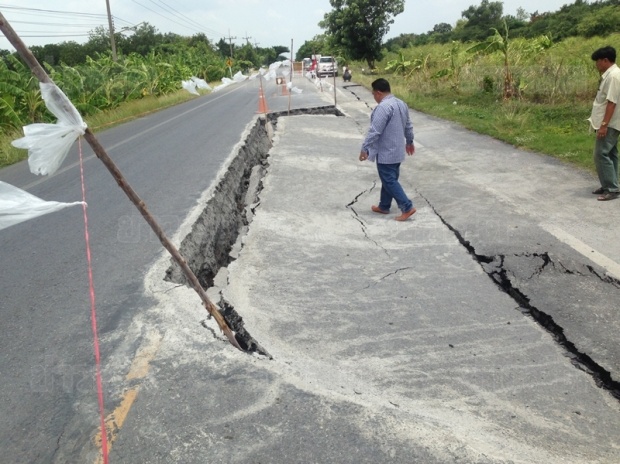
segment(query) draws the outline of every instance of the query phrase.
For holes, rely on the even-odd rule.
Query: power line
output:
[[[28,20],[11,20],[11,23],[23,25],[42,26],[46,27],[45,31],[22,30],[18,31],[22,37],[38,38],[81,37],[89,37],[93,29],[101,27],[107,30],[107,14],[37,8],[19,7],[0,4],[0,10],[9,10],[11,16],[20,15],[26,15]],[[173,23],[190,30],[212,36],[223,36],[224,34],[215,30],[208,28],[182,13],[162,0],[149,0],[154,6],[161,10],[164,14],[137,1],[131,0],[137,5]],[[133,23],[113,15],[114,22],[132,27]],[[56,27],[73,28],[74,32],[64,33],[50,30]],[[75,21],[69,21],[62,23],[56,22],[61,16],[64,20],[75,17]],[[80,33],[79,28],[88,28],[87,32]],[[38,17],[42,19],[38,21],[31,21]],[[232,39],[229,32],[228,39]],[[251,37],[246,37],[248,42]]]
[[[25,31],[25,33],[19,33],[20,37],[27,38],[55,38],[76,37],[89,37],[89,34],[71,34],[53,33],[49,33],[38,31]],[[30,35],[29,32],[36,34],[43,33],[45,35]]]
[[[216,31],[209,31],[205,28],[201,26],[198,28],[194,26],[190,26],[186,24],[181,23],[172,18],[150,8],[140,3],[136,0],[131,1],[135,3],[143,8],[156,14],[167,20],[187,29],[189,29],[195,32],[200,32],[204,33],[207,32],[212,35],[222,35]],[[162,10],[164,8],[160,7]]]
[[[26,11],[31,13],[29,14],[33,14],[33,12],[52,14],[70,15],[97,18],[106,18],[106,15],[102,14],[88,13],[77,12],[65,11],[53,10],[32,8],[18,7],[9,6],[5,5],[0,5],[0,8],[4,10],[9,10]]]
[[[143,8],[150,11],[167,20],[181,26],[186,28],[195,30],[194,28],[190,28],[190,27],[172,19],[142,4],[135,0],[131,0],[135,3]]]
[[[60,39],[70,39],[75,38],[88,39],[98,27],[108,28],[105,24],[108,15],[74,11],[19,7],[4,5],[0,5],[0,9],[8,18],[10,15],[10,22],[16,26],[17,31],[22,38],[32,38],[47,39],[51,42],[55,42]],[[115,18],[121,23],[132,24],[120,18]],[[34,31],[32,26],[42,26]],[[62,18],[63,22],[59,22]]]
[[[162,0],[156,0],[160,3],[167,9],[172,12],[175,16],[179,17],[183,20],[187,20],[188,24],[192,24],[200,30],[205,30],[215,35],[221,35],[221,33],[210,28],[206,28],[201,24],[185,15],[167,4]],[[149,0],[153,3],[155,1]]]
[[[100,25],[102,23],[80,24],[54,23],[46,22],[34,22],[26,21],[12,20],[11,23],[14,24],[26,24],[30,25],[53,26],[59,26],[64,28],[75,27],[91,27]]]
[[[38,16],[46,18],[53,18],[57,16],[60,16],[65,19],[69,16],[75,16],[81,18],[82,20],[87,19],[91,19],[97,22],[97,25],[104,24],[107,20],[107,14],[86,13],[82,12],[54,10],[8,6],[4,5],[0,5],[0,9],[5,10],[13,10],[12,14],[28,15],[29,20],[33,16]],[[130,26],[132,23],[114,15],[114,19]],[[18,21],[10,20],[13,23]],[[65,24],[65,26],[70,26],[70,24]]]

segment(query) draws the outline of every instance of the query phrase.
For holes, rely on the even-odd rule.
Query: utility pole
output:
[[[230,29],[229,32],[229,36],[228,36],[230,47],[230,55],[232,59],[234,57],[233,48],[232,40],[237,39],[237,37],[231,37],[230,34]]]
[[[246,37],[241,38],[244,39],[245,39],[248,46],[249,45],[250,45],[249,39],[253,38],[248,36],[247,35],[247,30],[246,33]]]
[[[112,55],[113,61],[117,62],[117,55],[115,42],[114,35],[114,28],[113,21],[111,13],[110,3],[109,0],[106,0],[107,11],[108,17],[110,36]]]

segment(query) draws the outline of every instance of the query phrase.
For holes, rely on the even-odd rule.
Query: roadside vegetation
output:
[[[391,82],[394,93],[416,110],[457,122],[470,129],[496,138],[522,148],[548,154],[588,169],[593,170],[592,153],[594,139],[587,122],[600,77],[589,56],[595,49],[608,44],[620,44],[620,34],[613,34],[605,38],[570,38],[553,45],[546,37],[510,40],[504,50],[487,50],[488,42],[475,44],[449,43],[411,47],[388,53],[373,72],[364,68],[364,63],[351,63],[355,81],[367,86],[377,77],[385,77]]]
[[[378,76],[389,78],[395,93],[414,109],[457,122],[468,128],[494,137],[522,148],[545,153],[587,169],[593,169],[591,156],[593,140],[586,122],[597,87],[599,76],[590,58],[592,51],[609,44],[620,50],[620,0],[575,1],[554,12],[528,13],[520,9],[516,16],[503,14],[503,2],[486,0],[463,11],[461,19],[453,26],[442,22],[424,34],[406,34],[381,42],[395,16],[404,10],[403,0],[387,0],[378,15],[373,3],[366,0],[329,0],[333,8],[319,25],[327,32],[304,43],[295,54],[297,62],[314,54],[333,55],[339,63],[352,69],[354,81],[367,86]],[[159,33],[145,22],[129,36],[117,34],[118,60],[112,60],[106,30],[101,28],[94,30],[88,42],[82,45],[71,42],[32,47],[32,51],[79,110],[94,131],[193,97],[181,89],[181,81],[195,76],[210,82],[282,59],[281,54],[290,51],[285,47],[259,48],[246,44],[240,47],[222,40],[214,44],[204,35],[189,37]],[[25,159],[26,151],[13,148],[9,143],[21,136],[22,125],[53,120],[41,99],[37,81],[16,54],[0,49],[0,167]]]
[[[117,34],[118,54],[116,61],[112,57],[106,31],[101,28],[93,31],[89,41],[82,45],[72,42],[32,47],[31,51],[80,112],[87,124],[94,130],[190,99],[191,95],[181,89],[181,82],[194,76],[209,82],[218,82],[224,77],[230,77],[238,71],[244,71],[277,61],[281,53],[289,51],[286,47],[257,48],[247,44],[241,47],[231,45],[222,40],[213,45],[203,34],[185,38],[174,34],[160,34],[146,22],[129,37]],[[0,50],[0,167],[12,164],[25,158],[28,152],[13,148],[9,142],[23,136],[21,127],[33,123],[54,121],[41,98],[38,81],[16,53]],[[229,59],[232,52],[234,59]]]
[[[496,138],[522,148],[547,154],[593,171],[592,151],[594,140],[587,122],[600,77],[590,57],[593,51],[609,44],[620,51],[620,0],[574,1],[555,12],[529,13],[520,8],[515,15],[504,15],[502,2],[485,0],[464,10],[461,18],[454,26],[443,22],[424,34],[402,34],[383,43],[381,47],[354,41],[333,32],[333,26],[359,28],[367,16],[363,14],[368,5],[367,0],[350,0],[346,5],[340,0],[330,0],[334,10],[326,15],[321,25],[328,33],[313,38],[301,47],[298,54],[318,53],[332,55],[353,70],[353,80],[368,87],[376,77],[385,77],[391,82],[393,92],[416,110],[457,122],[470,129]],[[376,29],[381,35],[402,10],[402,0],[389,0],[391,16],[383,17],[381,23],[369,22],[361,29]]]

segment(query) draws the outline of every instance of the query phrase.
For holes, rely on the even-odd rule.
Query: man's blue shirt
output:
[[[405,144],[412,144],[414,139],[413,128],[409,115],[408,106],[401,100],[388,93],[371,113],[370,128],[362,146],[362,151],[366,151],[369,155],[368,160],[383,164],[392,164],[401,163],[405,158]]]

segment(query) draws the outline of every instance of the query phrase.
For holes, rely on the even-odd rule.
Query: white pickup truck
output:
[[[336,60],[331,56],[321,56],[318,61],[316,74],[319,78],[325,76],[338,76],[338,66]]]

